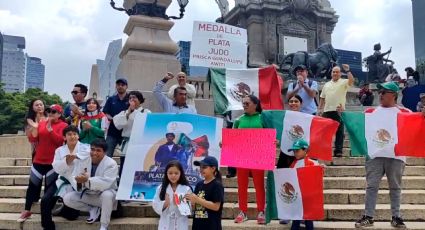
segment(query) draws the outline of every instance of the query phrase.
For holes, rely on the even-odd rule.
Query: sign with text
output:
[[[275,169],[276,150],[276,129],[222,129],[222,136],[221,165],[230,166],[232,167],[254,169],[271,170]]]
[[[241,28],[219,23],[194,21],[193,34],[190,52],[190,59],[189,66],[199,66],[219,68],[247,69],[247,31]]]

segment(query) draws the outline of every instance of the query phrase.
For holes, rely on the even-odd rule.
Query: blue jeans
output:
[[[106,155],[110,157],[114,157],[113,156],[116,146],[122,142],[122,137],[116,138],[118,137],[111,136],[109,135],[106,137],[107,147]]]
[[[293,220],[292,223],[291,230],[299,230],[300,228],[301,220]],[[306,220],[304,221],[305,225],[305,229],[308,230],[313,230],[314,228],[313,221],[309,220]]]

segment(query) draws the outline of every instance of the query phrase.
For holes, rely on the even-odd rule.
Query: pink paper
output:
[[[271,170],[275,169],[276,151],[276,129],[222,129],[222,144],[220,165],[242,168],[254,169]]]

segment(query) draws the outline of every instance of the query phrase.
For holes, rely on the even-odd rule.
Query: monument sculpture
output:
[[[154,84],[167,72],[171,72],[176,73],[180,71],[180,64],[174,55],[178,50],[178,45],[169,37],[169,31],[175,23],[168,19],[179,19],[183,17],[185,8],[189,0],[178,0],[180,8],[180,17],[166,15],[166,10],[173,0],[124,0],[123,7],[117,7],[115,1],[111,0],[110,5],[116,10],[124,12],[130,16],[124,30],[128,37],[120,54],[121,62],[118,68],[117,76],[127,78],[129,85],[133,89],[137,89],[143,91],[151,91]]]
[[[374,45],[374,54],[367,57],[363,60],[365,63],[368,70],[368,75],[367,77],[369,81],[379,82],[383,82],[390,73],[393,73],[393,69],[394,61],[388,59],[390,53],[391,53],[392,49],[390,48],[387,52],[383,53],[380,52],[381,48],[381,47],[380,43]]]
[[[241,27],[247,29],[249,46],[248,51],[248,67],[258,67],[268,64],[282,62],[277,59],[291,53],[299,51],[313,52],[322,44],[327,43],[331,43],[331,35],[338,20],[338,16],[328,0],[236,0],[234,8],[224,16],[224,23]]]
[[[288,70],[289,74],[292,74],[294,68],[300,65],[305,65],[309,71],[309,75],[314,78],[330,77],[330,73],[332,69],[336,64],[338,57],[337,51],[334,49],[332,45],[328,43],[324,43],[318,48],[316,52],[312,53],[308,53],[306,52],[300,51],[286,55],[280,63],[281,66],[286,65],[290,66],[289,70]],[[287,68],[281,68],[281,69],[289,69]]]

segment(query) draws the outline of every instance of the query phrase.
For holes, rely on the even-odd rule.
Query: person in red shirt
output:
[[[57,189],[55,184],[57,177],[57,175],[53,169],[52,164],[54,158],[55,150],[62,145],[64,141],[62,132],[67,125],[64,121],[62,114],[63,114],[63,110],[60,105],[54,104],[45,110],[48,114],[48,118],[39,122],[36,131],[31,133],[28,139],[32,142],[38,142],[33,160],[33,164],[31,170],[28,188],[26,194],[25,210],[22,212],[20,218],[16,221],[22,222],[31,217],[31,209],[32,203],[38,201],[37,191],[39,191],[42,184],[43,175],[45,178],[45,183],[44,194],[41,200],[40,206],[41,212],[41,219],[43,230],[54,230],[55,226],[52,220],[51,211],[55,203],[55,199],[52,199]]]

